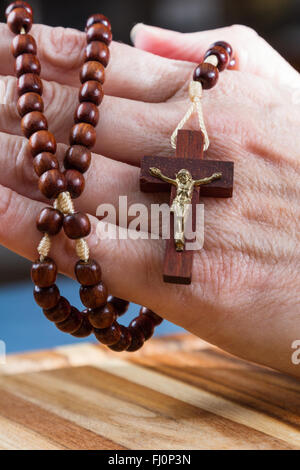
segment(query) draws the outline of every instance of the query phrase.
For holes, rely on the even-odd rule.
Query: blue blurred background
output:
[[[35,21],[44,24],[74,27],[83,30],[86,19],[89,15],[100,11],[109,17],[113,23],[114,38],[119,41],[129,42],[129,33],[135,23],[141,22],[185,32],[195,31],[225,26],[235,23],[242,23],[254,28],[280,52],[283,56],[299,70],[300,66],[300,0],[253,0],[249,1],[231,0],[104,0],[86,0],[81,2],[54,0],[48,1],[28,0],[35,10]],[[32,296],[32,284],[29,279],[30,263],[0,247],[0,339],[6,342],[8,352],[13,352],[46,348],[80,341],[60,332],[46,319],[34,302]],[[80,307],[77,283],[67,279],[62,279],[59,284],[64,295],[69,298],[73,305]],[[157,330],[157,334],[171,333],[181,330],[165,321]],[[132,306],[126,318],[127,323],[138,311],[138,306]],[[3,22],[5,8],[9,2],[0,0],[0,6]]]

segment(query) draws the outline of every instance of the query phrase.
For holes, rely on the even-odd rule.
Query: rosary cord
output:
[[[201,82],[194,80],[190,82],[189,89],[189,95],[191,102],[191,104],[186,113],[175,129],[171,137],[171,144],[173,149],[176,149],[177,135],[179,130],[183,128],[185,124],[186,124],[194,113],[196,113],[198,117],[199,128],[202,132],[204,136],[204,152],[209,148],[210,143],[204,119],[201,99],[202,95],[203,88]],[[210,55],[203,61],[214,66],[218,65],[218,59],[216,55]]]

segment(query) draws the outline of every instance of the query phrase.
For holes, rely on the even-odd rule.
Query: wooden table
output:
[[[47,351],[10,356],[5,366],[0,366],[0,449],[7,449],[184,449],[300,449],[300,382],[284,375],[237,359],[189,335],[161,339],[152,340],[140,353],[119,356],[93,344],[84,344]]]

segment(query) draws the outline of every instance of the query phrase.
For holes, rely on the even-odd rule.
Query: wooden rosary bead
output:
[[[50,309],[44,309],[43,312],[47,319],[52,322],[56,323],[65,321],[69,316],[71,312],[71,306],[67,299],[61,296],[58,303],[54,308]]]
[[[91,153],[86,147],[82,146],[72,146],[68,148],[64,161],[64,167],[67,169],[75,169],[81,173],[85,173],[89,168],[91,161]]]
[[[86,310],[81,313],[83,319],[82,323],[79,329],[73,333],[72,332],[72,336],[79,338],[85,338],[89,336],[90,336],[93,331],[93,328],[88,319],[87,313],[89,312]]]
[[[80,197],[84,190],[85,186],[85,180],[83,176],[79,171],[75,170],[71,169],[73,170],[66,170],[64,174],[66,179],[67,189],[73,199]]]
[[[33,11],[31,6],[26,2],[21,0],[18,0],[10,4],[9,5],[6,9],[5,14],[5,15],[7,19],[9,15],[14,9],[19,8],[24,8],[31,16],[32,18],[33,14]]]
[[[15,34],[20,34],[23,28],[26,33],[28,33],[29,32],[32,26],[32,15],[24,8],[15,8],[9,14],[7,18],[7,24],[11,31]]]
[[[57,198],[59,194],[66,191],[66,180],[64,175],[58,170],[54,169],[55,170],[50,170],[46,172],[40,177],[39,182],[39,189],[44,196],[49,199],[53,199]]]
[[[96,141],[96,132],[94,128],[91,124],[83,123],[79,123],[74,125],[71,131],[70,140],[70,144],[73,145],[80,145],[84,146],[88,148],[92,148],[95,145]]]
[[[39,60],[35,55],[31,54],[22,54],[17,57],[15,63],[15,72],[17,77],[19,77],[24,74],[31,73],[36,75],[40,75],[41,71],[41,66]]]
[[[46,152],[42,152],[35,157],[33,161],[34,169],[37,175],[40,176],[49,170],[55,169],[59,169],[59,164],[57,158],[53,154]]]
[[[226,69],[229,63],[230,59],[230,57],[226,49],[220,46],[214,46],[209,49],[206,53],[204,57],[204,59],[208,58],[209,56],[214,55],[218,58],[218,63],[217,67],[219,71],[220,72]]]
[[[111,304],[107,304],[103,307],[89,310],[89,311],[88,315],[89,321],[94,328],[100,329],[104,329],[109,327],[113,324],[116,319],[117,316]]]
[[[120,316],[124,315],[127,311],[129,307],[130,303],[129,302],[119,298],[111,296],[109,296],[108,301],[114,308],[118,316]]]
[[[57,267],[55,262],[50,258],[46,258],[42,261],[38,260],[32,265],[31,274],[32,281],[39,287],[43,288],[52,286],[55,283],[57,275]]]
[[[152,337],[154,333],[154,322],[150,316],[146,315],[140,315],[140,316],[136,318],[130,323],[129,328],[132,329],[136,329],[140,330],[144,337],[146,341]]]
[[[127,349],[128,352],[135,352],[143,347],[145,340],[145,338],[143,334],[139,329],[133,328],[128,328],[130,333],[131,333],[132,338],[131,339],[131,343],[129,347]]]
[[[94,329],[94,333],[98,341],[108,346],[111,346],[117,343],[118,343],[121,338],[121,329],[117,322],[114,322],[109,328],[103,329]]]
[[[87,45],[85,53],[85,60],[88,61],[97,61],[101,63],[104,67],[107,67],[110,57],[110,52],[108,46],[102,42],[98,41],[92,41]]]
[[[21,126],[23,134],[28,138],[37,131],[48,130],[48,123],[46,118],[41,112],[37,111],[33,111],[33,112],[26,114],[23,118],[21,122]]]
[[[202,85],[203,89],[209,89],[213,87],[217,83],[219,74],[217,67],[209,63],[203,63],[199,65],[198,65],[194,72],[194,74],[193,79],[196,81],[200,81]]]
[[[83,65],[81,70],[80,77],[81,83],[84,83],[90,80],[94,80],[100,82],[102,85],[105,81],[105,71],[104,66],[100,63],[96,61],[88,61]]]
[[[36,55],[37,53],[37,45],[35,40],[32,35],[25,34],[21,34],[19,35],[18,35],[13,39],[11,49],[12,49],[12,53],[15,58],[23,54],[31,54]]]
[[[55,284],[51,286],[46,288],[42,288],[37,286],[35,286],[34,291],[34,297],[36,302],[41,308],[46,309],[51,309],[55,307],[58,303],[60,298],[60,293],[58,288]]]
[[[232,47],[231,46],[228,42],[222,41],[216,41],[218,42],[214,42],[210,48],[215,47],[215,46],[224,48],[227,52],[230,58],[232,57],[233,51]]]
[[[42,209],[38,217],[36,222],[37,228],[40,232],[49,234],[51,236],[57,235],[60,231],[63,225],[64,216],[61,212],[51,207],[47,207]]]
[[[102,24],[110,30],[111,30],[111,24],[108,18],[102,14],[95,14],[88,18],[88,19],[85,30],[87,32],[90,27],[97,23],[101,23]]]
[[[78,282],[83,286],[93,286],[97,284],[101,281],[102,277],[102,273],[100,265],[94,260],[89,260],[88,262],[78,261],[75,266],[75,274]]]
[[[110,45],[110,44],[112,40],[112,34],[109,28],[107,27],[103,24],[99,23],[95,23],[90,27],[88,28],[87,35],[87,42],[89,43],[93,41],[100,41],[106,44],[106,45]]]
[[[43,85],[42,81],[38,75],[32,73],[28,73],[23,75],[18,79],[18,83],[17,87],[18,95],[21,96],[26,93],[36,93],[40,95],[42,95],[43,91]]]
[[[122,352],[127,350],[131,344],[132,338],[132,336],[128,328],[124,327],[123,325],[119,325],[121,330],[121,337],[119,341],[115,345],[109,346],[110,349],[116,352]]]
[[[79,310],[72,306],[70,315],[68,316],[66,320],[62,321],[63,322],[56,323],[56,327],[61,331],[67,333],[72,334],[79,330],[81,326],[83,321],[83,317],[80,311]]]
[[[79,100],[81,103],[86,101],[91,102],[98,106],[100,105],[102,101],[104,96],[101,84],[96,81],[92,80],[86,82],[81,86],[79,94]]]
[[[108,295],[106,285],[101,282],[94,286],[81,286],[80,290],[80,294],[81,300],[83,304],[86,308],[93,309],[98,308],[103,306],[107,303],[107,299]]]
[[[56,141],[53,134],[52,133],[48,131],[43,130],[35,133],[31,136],[29,141],[30,147],[33,157],[43,152],[46,152],[54,154],[56,153],[57,146]]]
[[[87,237],[90,233],[91,229],[91,225],[88,216],[82,213],[78,212],[77,213],[71,214],[65,216],[63,224],[64,230],[68,238],[75,240]],[[87,307],[89,305],[83,304]]]
[[[142,307],[140,311],[140,315],[145,315],[150,316],[154,323],[154,326],[159,326],[163,321],[163,319],[158,315],[149,309],[145,307]]]
[[[99,112],[98,108],[94,103],[88,102],[84,102],[79,104],[75,112],[75,123],[81,123],[79,122],[87,123],[93,126],[94,127],[96,127],[99,121]]]
[[[31,92],[23,95],[18,99],[17,108],[20,116],[23,117],[27,114],[35,111],[37,112],[41,112],[41,114],[44,110],[44,104],[42,99],[40,95],[36,93]]]

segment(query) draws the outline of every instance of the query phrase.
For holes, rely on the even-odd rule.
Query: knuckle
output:
[[[76,102],[76,90],[65,85],[61,85],[55,82],[44,82],[44,96],[46,104],[46,116],[49,122],[53,123],[51,130],[58,139],[64,140],[66,130],[72,127],[72,119]],[[67,119],[66,116],[70,116]]]
[[[43,57],[47,59],[47,61],[56,65],[63,66],[69,68],[70,70],[78,67],[81,62],[85,41],[84,36],[77,31],[69,28],[56,27],[54,28],[40,29],[38,33],[40,44],[42,45]]]
[[[252,28],[248,26],[241,24],[235,24],[229,27],[229,28],[232,33],[238,37],[242,37],[240,36],[252,38],[253,37],[257,37],[258,35],[256,31]]]

